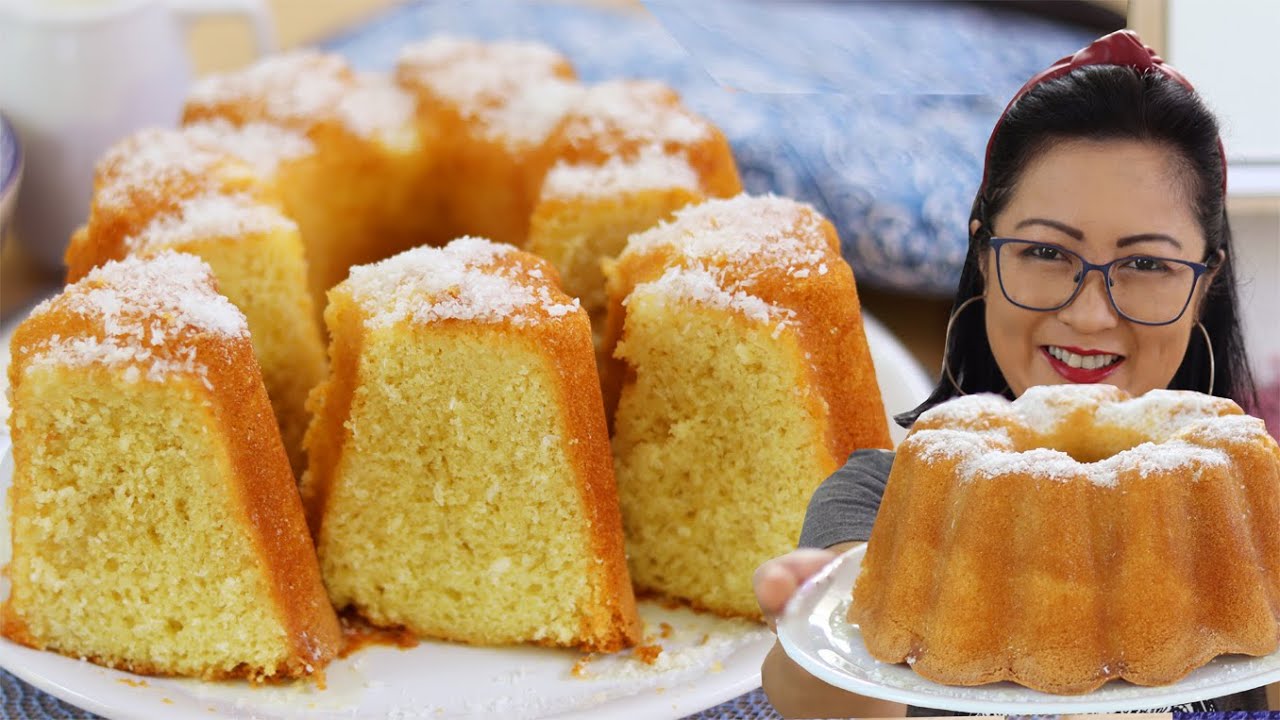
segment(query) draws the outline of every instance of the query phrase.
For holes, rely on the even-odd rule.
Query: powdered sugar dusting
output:
[[[608,141],[612,138],[658,144],[692,145],[705,139],[711,134],[709,125],[680,106],[677,95],[668,87],[658,82],[645,80],[613,80],[589,86],[571,112],[565,130],[568,139],[584,138],[601,144],[605,150],[611,150]]]
[[[928,461],[943,458],[961,461],[956,471],[964,481],[1016,474],[1057,481],[1085,480],[1101,486],[1115,487],[1125,475],[1148,476],[1172,471],[1185,472],[1199,468],[1229,466],[1228,454],[1205,443],[1267,436],[1261,421],[1240,414],[1238,406],[1232,401],[1191,392],[1156,390],[1134,399],[1115,387],[1102,385],[1061,385],[1030,388],[1012,403],[997,395],[966,396],[944,403],[920,415],[921,428],[910,435],[903,446]],[[1022,426],[1038,437],[1056,433],[1063,422],[1083,411],[1093,426],[1080,428],[1082,432],[1108,432],[1108,428],[1121,427],[1136,429],[1149,440],[1096,462],[1080,462],[1065,452],[1040,446],[1018,452],[1012,445],[1006,425]]]
[[[696,192],[700,185],[698,176],[685,158],[664,153],[658,148],[650,148],[631,160],[615,157],[600,165],[559,163],[550,170],[542,186],[542,196],[566,198],[581,197],[607,197],[625,193],[669,189],[684,189]]]
[[[662,246],[676,248],[682,255],[692,258],[747,263],[759,263],[784,270],[794,276],[801,270],[826,274],[825,262],[830,259],[831,252],[821,232],[821,216],[809,205],[775,195],[753,196],[742,194],[733,198],[712,200],[683,208],[670,220],[629,238],[626,253],[645,253]]]
[[[1043,433],[1053,432],[1061,420],[1076,411],[1091,409],[1101,404],[1117,402],[1128,396],[1113,386],[1098,384],[1062,384],[1030,387],[1014,401],[1018,413],[1033,430]]]
[[[184,344],[193,332],[239,338],[248,336],[246,317],[225,298],[214,292],[210,268],[201,259],[188,255],[168,252],[149,258],[131,257],[105,264],[34,310],[33,317],[60,308],[100,322],[103,337],[54,337],[33,355],[31,367],[48,366],[128,365],[125,378],[159,380],[173,373],[205,374],[194,345]]]
[[[273,176],[281,162],[307,156],[315,152],[315,145],[301,133],[274,124],[257,122],[236,126],[221,117],[186,125],[182,131],[198,144],[223,150],[254,168],[262,176]]]
[[[513,41],[485,43],[450,37],[440,37],[402,48],[398,62],[399,76],[410,84],[425,88],[454,105],[465,119],[475,124],[484,136],[497,140],[507,140],[522,144],[539,144],[544,142],[582,95],[584,88],[575,80],[566,76],[567,61],[552,49],[539,43]]]
[[[450,319],[488,323],[507,322],[522,326],[547,317],[559,317],[579,311],[578,301],[560,302],[552,295],[549,283],[502,265],[498,261],[503,256],[517,251],[512,247],[465,236],[442,248],[419,247],[378,263],[352,268],[348,284],[354,298],[369,313],[366,322],[370,327],[385,327],[411,320],[418,323],[430,323]]]
[[[1021,452],[995,452],[974,454],[963,462],[958,471],[961,479],[973,481],[1017,474],[1035,478],[1062,482],[1085,481],[1104,487],[1116,487],[1123,475],[1134,473],[1139,477],[1148,477],[1156,474],[1210,467],[1226,467],[1230,465],[1229,457],[1220,450],[1201,447],[1178,441],[1157,444],[1145,443],[1095,463],[1081,463],[1066,453],[1046,448],[1037,448]],[[1195,479],[1199,475],[1190,475],[1187,479]]]
[[[953,428],[958,426],[973,431],[978,431],[1002,427],[1013,418],[1012,404],[1002,396],[986,393],[959,397],[931,408],[920,415],[918,422],[922,425],[929,426],[942,425]]]
[[[169,247],[186,242],[223,238],[244,239],[278,230],[296,229],[296,224],[274,208],[260,203],[246,195],[224,195],[212,194],[189,199],[180,203],[177,212],[156,217],[140,234],[125,239],[125,245],[132,250]]]

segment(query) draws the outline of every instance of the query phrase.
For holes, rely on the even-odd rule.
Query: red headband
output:
[[[1177,82],[1194,93],[1195,89],[1181,73],[1167,64],[1150,48],[1144,45],[1136,33],[1129,30],[1120,30],[1100,38],[1073,55],[1062,58],[1024,84],[1010,101],[994,127],[987,146],[981,190],[985,191],[987,180],[987,168],[994,139],[1010,107],[1033,88],[1041,83],[1063,76],[1077,68],[1093,65],[1113,65],[1158,72]],[[1224,197],[1226,193],[1227,165],[1224,146],[1219,136],[1219,151],[1222,162],[1222,181]]]

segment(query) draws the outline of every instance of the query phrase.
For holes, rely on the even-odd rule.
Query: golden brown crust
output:
[[[595,604],[602,614],[582,619],[583,649],[612,652],[637,644],[642,636],[642,628],[626,563],[622,522],[608,430],[604,418],[589,321],[584,311],[578,311],[560,322],[536,326],[537,347],[552,366],[550,375],[558,380],[559,400],[566,426],[566,451],[578,480],[592,545],[590,556],[604,561],[592,568],[592,586]],[[556,302],[568,302],[567,296],[557,292]]]
[[[279,612],[298,662],[320,667],[334,657],[342,646],[341,628],[325,591],[297,489],[251,345],[246,337],[221,349],[210,347],[209,379],[214,388],[215,410],[225,437],[237,439],[226,444],[238,479],[236,489],[244,515],[257,546],[256,556],[263,561],[275,608]]]
[[[312,414],[312,422],[305,436],[304,445],[308,459],[308,469],[302,480],[302,497],[313,540],[317,542],[321,536],[322,526],[334,480],[342,461],[342,454],[350,435],[347,425],[353,396],[358,379],[359,362],[366,334],[360,312],[345,286],[340,284],[329,292],[330,302],[324,313],[330,337],[330,377],[315,388],[308,399],[308,409]]]

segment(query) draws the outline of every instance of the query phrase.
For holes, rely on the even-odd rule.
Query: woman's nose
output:
[[[1102,272],[1089,272],[1080,290],[1072,302],[1058,312],[1058,318],[1082,333],[1092,333],[1115,327],[1119,322],[1119,316],[1112,304],[1105,284],[1106,280]]]

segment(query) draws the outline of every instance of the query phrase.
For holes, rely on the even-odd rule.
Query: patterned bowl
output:
[[[0,114],[0,235],[2,235],[14,210],[23,169],[23,157],[17,135],[12,126],[4,116]]]

